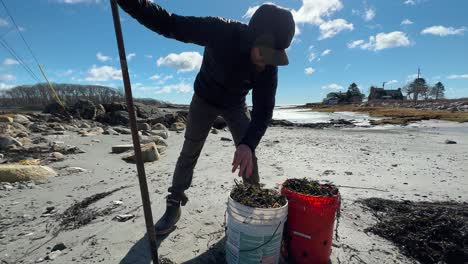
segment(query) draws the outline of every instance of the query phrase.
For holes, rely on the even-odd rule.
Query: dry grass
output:
[[[444,111],[428,110],[409,108],[387,107],[362,107],[350,105],[343,105],[341,106],[332,106],[311,108],[312,111],[323,112],[343,112],[343,111],[367,113],[372,117],[384,117],[385,119],[371,122],[376,125],[381,124],[396,124],[405,125],[409,123],[424,120],[434,119],[458,122],[468,122],[468,112],[456,112]]]

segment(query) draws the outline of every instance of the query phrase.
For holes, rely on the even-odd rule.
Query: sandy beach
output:
[[[355,201],[362,198],[375,197],[397,200],[426,201],[467,201],[468,169],[468,125],[438,121],[423,121],[407,127],[384,127],[337,129],[322,129],[270,127],[257,150],[261,180],[267,187],[276,188],[286,179],[296,177],[330,181],[340,186],[342,198],[342,211],[338,231],[339,239],[333,242],[332,263],[417,263],[403,255],[388,241],[363,230],[376,222],[371,213]],[[67,246],[56,259],[45,261],[56,263],[152,263],[145,237],[145,228],[135,164],[123,162],[120,154],[110,154],[112,145],[132,143],[129,135],[98,135],[90,137],[81,137],[72,131],[64,134],[47,136],[51,141],[62,141],[66,144],[77,146],[87,153],[66,156],[66,160],[50,164],[60,175],[32,189],[14,189],[0,192],[0,263],[39,263],[56,244],[63,243]],[[230,172],[234,149],[233,142],[221,141],[221,137],[231,137],[229,131],[221,131],[217,134],[210,134],[195,171],[192,187],[188,191],[189,202],[183,209],[183,214],[176,231],[160,240],[159,254],[177,263],[219,263],[223,260],[226,201],[236,176]],[[165,209],[165,196],[177,158],[183,142],[183,133],[171,132],[168,142],[169,146],[159,162],[145,163],[155,222]],[[94,194],[112,190],[123,186],[127,186],[89,206],[98,209],[109,207],[115,201],[123,202],[108,215],[98,216],[90,223],[78,229],[64,230],[55,235],[53,231],[58,225],[58,220],[53,216],[42,217],[47,207],[53,206],[57,212],[62,212],[74,203]],[[117,214],[134,214],[135,218],[125,222],[112,220]],[[70,172],[67,167],[81,167],[87,172]],[[457,144],[444,144],[446,139],[455,140]]]

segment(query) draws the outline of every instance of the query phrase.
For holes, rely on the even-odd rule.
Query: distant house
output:
[[[370,89],[370,93],[368,97],[368,101],[377,100],[404,100],[404,97],[400,88],[396,90],[386,90],[383,88],[371,87]]]
[[[358,104],[362,103],[363,97],[362,93],[357,93],[349,91],[344,93],[340,91],[341,92],[334,92],[328,93],[326,98],[323,100],[323,104],[329,105],[346,104]]]
[[[323,100],[323,104],[330,105],[336,105],[343,101],[345,99],[346,93],[338,92],[330,92],[332,93],[328,93],[326,98]]]

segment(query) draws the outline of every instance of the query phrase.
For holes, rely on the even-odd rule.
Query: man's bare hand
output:
[[[253,155],[251,150],[250,147],[244,144],[241,144],[237,147],[232,164],[232,173],[234,173],[237,169],[239,166],[239,171],[238,176],[244,176],[247,178],[251,176],[252,175],[253,167]]]

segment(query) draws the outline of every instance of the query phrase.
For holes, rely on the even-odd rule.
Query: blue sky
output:
[[[280,67],[277,104],[289,104],[319,101],[329,91],[345,90],[354,81],[365,93],[371,85],[380,85],[386,80],[388,88],[398,88],[413,78],[419,65],[423,76],[431,85],[440,80],[445,84],[448,98],[468,97],[468,19],[466,15],[468,1],[450,0],[279,0],[272,2],[291,9],[296,20],[298,32],[289,50],[290,66]],[[105,0],[3,0],[6,4],[36,56],[52,81],[63,83],[99,84],[117,87],[122,86],[118,56],[109,3]],[[180,103],[189,103],[193,91],[193,82],[200,65],[203,48],[195,45],[182,43],[162,37],[145,28],[121,11],[121,17],[132,82],[135,96],[155,98]],[[244,0],[228,1],[200,0],[194,1],[172,0],[156,0],[157,3],[175,14],[201,16],[219,16],[247,22],[255,7],[265,2]],[[0,90],[17,85],[36,82],[4,47],[0,45]],[[36,74],[41,77],[33,58],[17,33],[4,8],[0,4],[0,35]]]

